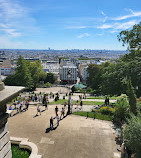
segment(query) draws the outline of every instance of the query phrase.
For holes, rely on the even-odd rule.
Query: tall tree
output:
[[[33,80],[33,84],[34,90],[36,88],[39,83],[40,79],[42,80],[41,77],[42,76],[45,74],[42,69],[42,67],[40,63],[40,61],[36,61],[34,62],[30,62],[29,64],[29,68],[31,75],[31,76]]]
[[[128,49],[131,50],[141,50],[141,21],[139,24],[135,24],[132,29],[128,31],[129,30],[125,30],[121,31],[119,35],[118,36],[118,40],[121,41],[122,41],[123,45],[123,46],[127,44],[128,45]]]
[[[31,88],[32,86],[32,79],[31,74],[25,61],[23,57],[21,56],[20,55],[17,61],[17,66],[15,74],[15,77],[17,85],[24,86]]]
[[[90,64],[87,69],[88,74],[89,74],[87,78],[87,82],[88,86],[89,86],[94,89],[97,90],[99,89],[99,87],[101,80],[101,66],[100,66],[96,64]]]
[[[127,93],[129,97],[129,99],[130,111],[135,115],[137,115],[137,111],[136,102],[136,97],[133,86],[132,85],[131,79],[129,79],[128,84],[128,88]]]
[[[45,81],[46,82],[48,82],[52,84],[55,83],[56,79],[56,78],[53,73],[47,73],[47,75]]]

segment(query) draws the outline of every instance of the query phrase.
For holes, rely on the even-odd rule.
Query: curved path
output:
[[[116,150],[117,146],[114,140],[114,131],[112,127],[113,126],[111,122],[98,120],[88,119],[84,117],[72,115],[68,116],[60,121],[60,125],[55,130],[51,131],[49,129],[49,120],[51,116],[56,116],[54,111],[55,105],[49,105],[48,110],[42,112],[40,116],[36,116],[36,106],[30,105],[28,111],[16,115],[8,119],[10,135],[14,137],[30,138],[28,140],[36,144],[39,150],[39,154],[43,155],[43,158],[118,158],[119,154]],[[58,105],[60,111],[62,107],[62,105]],[[41,110],[44,110],[44,107],[41,107]],[[56,124],[56,120],[54,120],[54,124]]]

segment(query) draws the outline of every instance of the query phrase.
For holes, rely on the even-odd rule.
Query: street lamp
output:
[[[70,114],[70,100],[71,100],[71,93],[69,93],[69,98],[68,98],[68,111],[67,114],[69,115]],[[67,75],[68,76],[68,79],[70,79],[72,74],[71,74],[71,70],[69,68]],[[69,81],[71,81],[69,80]]]

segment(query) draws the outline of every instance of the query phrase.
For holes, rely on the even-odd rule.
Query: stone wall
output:
[[[0,158],[12,158],[11,148],[10,137],[8,129],[8,123],[7,123],[2,127],[0,129]]]

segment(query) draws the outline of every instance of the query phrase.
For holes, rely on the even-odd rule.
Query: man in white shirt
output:
[[[60,118],[58,114],[57,115],[56,117],[57,121],[57,126],[59,126],[59,124]]]

